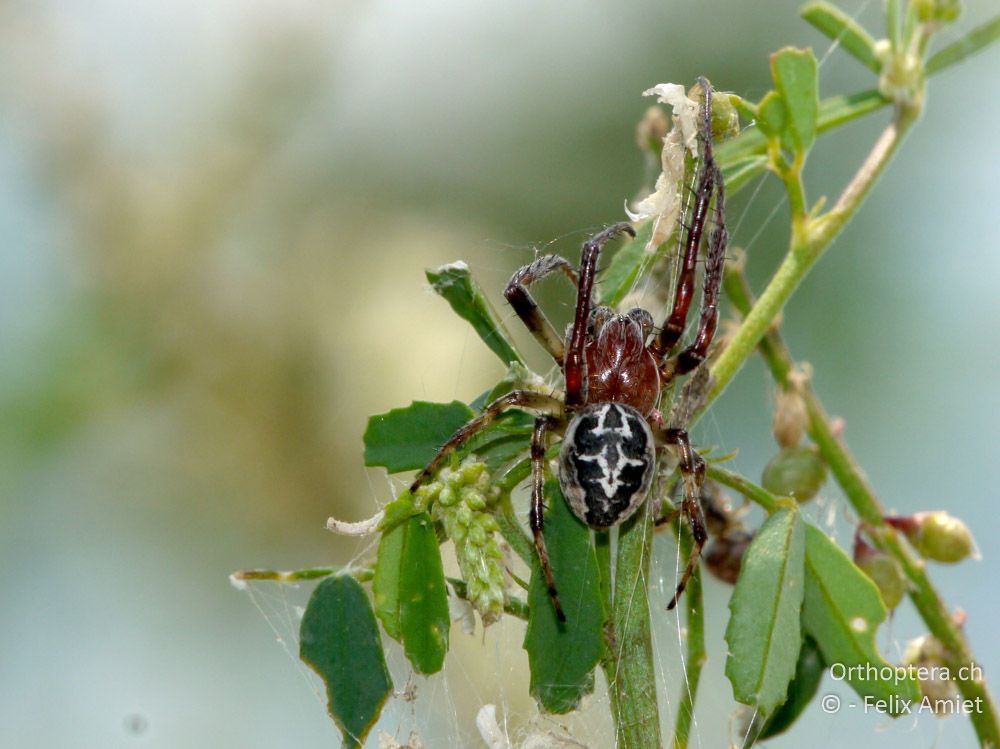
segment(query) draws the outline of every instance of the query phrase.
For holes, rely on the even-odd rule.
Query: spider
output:
[[[536,412],[531,441],[532,491],[529,524],[548,591],[559,620],[565,621],[543,536],[543,489],[547,435],[563,432],[559,458],[559,484],[572,512],[589,527],[602,532],[631,518],[647,497],[655,471],[657,445],[676,447],[685,491],[680,509],[690,525],[695,543],[668,609],[675,607],[700,558],[707,536],[698,498],[704,475],[704,461],[691,446],[686,430],[666,423],[656,407],[662,390],[675,378],[690,372],[704,362],[718,322],[718,299],[728,235],[724,223],[724,184],[712,154],[711,87],[704,78],[699,79],[704,95],[699,124],[701,159],[672,309],[661,328],[655,330],[650,312],[637,307],[621,315],[606,307],[594,307],[592,292],[599,256],[606,243],[622,234],[636,236],[628,222],[611,225],[584,243],[579,272],[561,255],[545,255],[516,271],[503,294],[525,326],[560,367],[565,383],[564,396],[517,389],[489,403],[478,416],[459,429],[412,482],[411,493],[438,471],[449,455],[511,408]],[[547,274],[562,272],[577,288],[575,315],[564,341],[530,295],[527,287]],[[678,351],[694,293],[696,262],[714,194],[713,229],[708,237],[700,322],[693,343]]]

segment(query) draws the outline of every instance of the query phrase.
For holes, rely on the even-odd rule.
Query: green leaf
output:
[[[772,76],[784,102],[788,117],[788,130],[797,152],[804,155],[816,139],[819,103],[818,98],[817,63],[811,49],[803,50],[787,47],[771,55]]]
[[[473,411],[461,401],[454,401],[447,404],[414,401],[410,406],[371,416],[364,435],[365,451],[365,466],[383,466],[391,473],[422,468],[433,458],[444,443],[462,426],[474,416]]]
[[[803,640],[798,659],[794,678],[789,685],[786,701],[767,719],[759,738],[764,739],[775,736],[787,730],[802,713],[814,697],[821,681],[826,667],[819,647],[811,637],[806,636]]]
[[[730,191],[736,191],[752,179],[766,170],[768,160],[766,156],[760,155],[753,155],[726,166],[723,170],[723,176],[726,189]]]
[[[507,432],[494,426],[479,435],[469,451],[485,462],[489,471],[493,474],[512,461],[523,455],[530,448],[531,430],[519,432]]]
[[[400,621],[400,570],[407,527],[406,523],[400,523],[382,533],[379,544],[372,585],[372,590],[375,613],[389,637],[401,642],[402,633]]]
[[[834,96],[823,100],[820,105],[819,113],[818,132],[822,133],[882,108],[890,103],[876,88],[851,94]]]
[[[777,91],[769,91],[758,104],[759,124],[760,129],[769,136],[775,136],[781,134],[786,129],[788,122],[788,114],[783,99]]]
[[[729,654],[726,665],[726,674],[732,684],[735,698],[745,704],[757,706],[761,713],[768,715],[785,701],[788,684],[794,675],[801,638],[800,616],[804,586],[804,531],[796,510],[788,508],[778,510],[769,517],[746,552],[739,577],[730,602],[731,617],[726,632]]]
[[[890,713],[899,703],[889,698],[897,696],[905,700],[920,700],[917,684],[902,671],[887,680],[881,675],[893,673],[893,667],[882,658],[875,645],[875,633],[886,616],[886,611],[874,584],[827,535],[813,525],[807,525],[805,562],[806,584],[802,615],[803,627],[817,642],[826,662],[832,666],[844,667],[851,687],[860,695],[889,701]]]
[[[805,20],[868,68],[877,73],[881,71],[881,65],[875,54],[875,41],[867,31],[841,9],[823,0],[816,0],[803,6],[800,13]]]
[[[822,133],[862,117],[888,105],[890,101],[884,98],[875,88],[851,94],[834,96],[823,100],[820,104],[817,131]],[[719,164],[725,169],[752,155],[765,153],[767,146],[767,135],[761,127],[744,129],[740,135],[720,144],[716,151],[716,157]],[[736,192],[733,187],[730,192]]]
[[[426,269],[426,276],[435,291],[448,301],[454,311],[462,318],[469,322],[480,337],[494,353],[506,364],[513,362],[523,363],[523,360],[512,344],[496,312],[472,277],[467,265],[460,261],[442,266],[435,270]]]
[[[329,712],[342,731],[345,747],[352,749],[359,748],[377,719],[392,688],[376,623],[369,600],[360,584],[350,576],[340,575],[324,579],[313,592],[300,626],[300,657],[326,682]]]
[[[437,538],[432,521],[426,511],[413,515],[383,533],[379,546],[373,581],[375,612],[389,636],[403,643],[405,653],[417,673],[428,674],[440,671],[448,646],[450,622],[444,576]]]
[[[549,596],[539,562],[534,558],[528,593],[530,612],[524,645],[528,654],[531,676],[530,691],[543,709],[549,713],[564,714],[576,708],[581,698],[594,689],[593,671],[602,653],[602,609],[597,563],[589,529],[572,514],[562,495],[557,482],[550,481],[545,484],[545,498],[549,508],[545,516],[544,534],[558,593],[567,621],[559,622]]]
[[[636,236],[618,249],[601,278],[600,305],[615,307],[632,288],[635,281],[646,264],[650,263],[656,255],[646,252],[645,248],[652,235],[653,220],[649,220],[637,228]]]
[[[975,28],[963,37],[940,50],[927,61],[925,68],[927,75],[933,75],[977,53],[1000,38],[1000,15]]]
[[[405,530],[399,570],[399,619],[406,656],[417,673],[432,674],[441,669],[448,648],[450,621],[447,598],[447,592],[438,542],[432,521],[426,512],[410,519],[405,526],[399,526]]]

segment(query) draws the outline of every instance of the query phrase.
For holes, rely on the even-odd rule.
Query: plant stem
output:
[[[337,566],[331,567],[309,568],[305,569],[288,571],[270,570],[243,570],[232,573],[231,579],[237,583],[252,581],[266,581],[293,584],[298,582],[321,579],[329,576],[342,574],[351,576],[360,582],[367,582],[371,580],[374,574],[373,567],[359,567]]]
[[[678,708],[672,743],[673,749],[686,749],[694,716],[694,707],[703,666],[706,660],[703,599],[700,569],[697,566],[687,585],[684,596],[686,604],[686,632],[687,650],[685,662],[685,683]],[[693,546],[693,541],[689,532],[681,530],[678,534],[681,561],[689,559]]]
[[[621,526],[619,533],[611,614],[607,637],[612,656],[603,660],[602,664],[608,683],[616,729],[616,748],[621,749],[660,749],[661,738],[647,591],[653,526],[650,515],[651,505],[647,501],[645,511],[638,513]]]
[[[710,463],[706,468],[706,477],[736,491],[760,505],[769,513],[777,509],[782,501],[795,501],[788,498],[779,497],[736,473]]]
[[[513,550],[530,568],[534,558],[535,553],[533,544],[515,517],[509,492],[504,491],[501,496],[496,508],[493,512],[493,516],[497,523],[501,534]]]
[[[982,746],[1000,747],[1000,718],[995,701],[984,681],[973,678],[974,656],[961,628],[954,620],[927,576],[924,562],[917,558],[895,530],[884,522],[884,510],[873,489],[843,440],[837,436],[830,425],[830,420],[819,399],[808,384],[798,387],[809,416],[809,433],[851,505],[867,525],[868,534],[876,545],[899,562],[910,583],[910,597],[929,630],[944,646],[950,657],[949,668],[963,697],[974,701],[975,709],[968,712]],[[760,341],[760,351],[779,385],[786,388],[795,362],[777,331],[772,330]],[[745,277],[738,263],[726,270],[725,289],[736,310],[746,315],[752,308],[753,300]],[[708,476],[742,491],[720,477],[721,468],[709,465]]]

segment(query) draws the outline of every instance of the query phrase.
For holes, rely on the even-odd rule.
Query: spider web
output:
[[[484,630],[477,618],[474,632],[463,631],[462,621],[453,622],[450,649],[442,672],[428,678],[415,675],[396,641],[382,638],[394,690],[364,746],[391,749],[446,746],[494,749],[558,749],[568,747],[614,747],[614,734],[605,680],[598,668],[593,693],[582,700],[579,709],[564,717],[542,714],[528,693],[529,671],[522,645],[526,623],[509,616]],[[672,611],[665,610],[686,563],[672,533],[656,533],[650,562],[649,601],[657,692],[661,709],[661,732],[666,742],[672,735],[682,697],[693,690],[686,673],[687,637],[682,604]],[[755,712],[733,703],[730,689],[708,688],[724,684],[726,603],[730,589],[709,584],[704,591],[706,649],[708,656],[697,692],[688,745],[693,747],[742,746]],[[298,629],[313,583],[296,585],[255,581],[240,584],[302,677],[319,710],[326,710],[325,685],[298,659]],[[784,198],[774,199],[763,221],[744,239],[744,223],[761,196],[765,177],[758,178],[734,221],[728,220],[734,245],[753,249],[785,203]],[[841,521],[854,522],[841,495],[829,488],[805,510],[810,519],[833,534]],[[649,277],[633,285],[627,297],[650,310],[656,319],[663,319],[671,301]],[[887,656],[898,658],[902,649],[890,620],[880,645]],[[375,555],[375,538],[360,542],[350,564],[361,566]],[[714,444],[726,444],[719,424],[710,412],[697,431],[712,434]],[[519,519],[526,528],[527,496],[524,488],[513,495]],[[441,548],[446,574],[458,574],[450,542]],[[826,742],[814,741],[817,747],[839,745],[844,736],[828,733]],[[863,0],[852,14],[856,20],[873,5],[873,0]],[[821,68],[840,44],[832,42],[818,60]],[[388,476],[389,494],[398,494],[406,485]],[[455,384],[456,394],[463,391],[460,365]],[[519,560],[512,562],[519,576],[527,572]],[[330,721],[331,738],[339,741],[339,732]],[[794,746],[779,739],[769,746]],[[457,606],[453,618],[462,619],[462,610]],[[372,486],[372,496],[385,493]],[[651,504],[644,507],[648,522]],[[695,314],[689,328],[698,322]],[[466,345],[475,345],[470,335]]]

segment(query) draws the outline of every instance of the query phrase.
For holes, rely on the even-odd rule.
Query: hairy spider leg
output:
[[[710,235],[705,266],[704,283],[699,327],[694,342],[661,367],[661,373],[666,383],[675,376],[686,374],[693,370],[704,361],[717,328],[719,312],[719,299],[728,240],[728,232],[724,220],[724,209],[725,191],[720,169],[713,166],[712,171],[716,194],[713,219],[715,225]]]
[[[545,467],[546,431],[557,422],[551,416],[539,415],[535,420],[531,443],[532,487],[532,499],[529,514],[529,525],[532,532],[540,565],[547,587],[549,596],[552,602],[559,621],[565,622],[566,618],[558,598],[555,582],[543,534],[544,524],[544,473]]]
[[[679,465],[684,487],[683,498],[680,511],[687,519],[691,528],[693,540],[693,547],[673,597],[666,609],[671,611],[676,605],[695,569],[707,539],[707,534],[699,500],[702,485],[704,480],[705,462],[691,446],[687,432],[681,429],[667,428],[659,431],[660,438],[667,444],[677,446],[679,454]]]
[[[531,263],[522,267],[514,274],[504,291],[504,295],[520,319],[543,348],[562,366],[565,355],[564,341],[532,297],[527,288],[530,284],[555,271],[562,271],[576,287],[578,283],[577,273],[568,260],[558,255],[550,254],[538,258]]]
[[[565,404],[570,410],[587,404],[587,384],[585,350],[589,320],[592,304],[592,293],[597,263],[601,250],[606,243],[620,234],[625,233],[634,238],[636,232],[629,223],[623,222],[610,226],[583,244],[576,309],[564,365],[564,374],[566,386]]]
[[[684,245],[684,253],[678,278],[672,310],[651,345],[652,352],[661,360],[671,351],[683,334],[690,306],[694,296],[696,267],[698,251],[714,188],[717,183],[715,176],[715,165],[712,148],[712,89],[707,80],[701,76],[698,80],[703,92],[702,120],[699,137],[702,144],[702,165]]]
[[[447,440],[434,457],[415,478],[409,487],[410,493],[414,492],[431,477],[437,473],[450,454],[493,423],[502,413],[513,408],[525,408],[555,416],[562,413],[563,405],[557,398],[546,394],[528,390],[514,390],[489,403],[478,416],[461,427]]]

